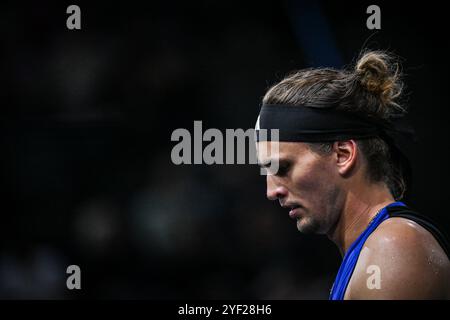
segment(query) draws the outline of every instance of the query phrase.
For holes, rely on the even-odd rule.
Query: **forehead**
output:
[[[295,158],[310,151],[310,150],[307,144],[302,142],[279,142],[264,141],[260,142],[257,142],[256,149],[257,147],[257,155],[259,163],[265,163],[273,160],[274,158],[278,158],[278,160],[287,160]]]

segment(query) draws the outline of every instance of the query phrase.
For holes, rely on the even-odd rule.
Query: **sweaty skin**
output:
[[[386,220],[380,224],[367,240],[361,252],[353,274],[346,291],[344,299],[450,299],[450,264],[447,256],[432,234],[416,223],[407,219],[395,217]],[[375,266],[379,268],[379,288],[371,286],[369,277],[374,273],[369,266]]]
[[[324,154],[313,151],[306,143],[296,142],[278,142],[279,155],[272,155],[268,152],[258,155],[258,161],[262,167],[269,168],[273,156],[278,156],[279,171],[267,174],[267,197],[271,200],[278,200],[281,206],[287,209],[291,218],[296,220],[298,230],[305,233],[325,234],[336,244],[342,255],[365,229],[379,210],[395,200],[384,182],[374,182],[367,178],[365,160],[362,156],[354,140],[334,142],[331,152]],[[450,261],[431,233],[412,221],[402,218],[390,218],[380,224],[367,240],[362,250],[345,295],[344,299],[450,299]],[[372,265],[378,268],[380,275],[380,288],[374,288],[368,285]],[[272,142],[258,142],[258,146],[270,151]],[[264,143],[269,146],[260,146]]]

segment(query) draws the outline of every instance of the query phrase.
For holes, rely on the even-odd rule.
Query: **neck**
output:
[[[385,185],[375,185],[362,192],[360,187],[357,193],[349,191],[344,202],[343,208],[340,214],[340,218],[335,226],[330,232],[328,236],[338,247],[342,255],[345,255],[350,246],[367,227],[370,222],[382,208],[395,201],[388,189]]]

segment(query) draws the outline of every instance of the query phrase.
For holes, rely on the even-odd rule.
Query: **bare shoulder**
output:
[[[423,227],[417,223],[411,220],[399,217],[393,217],[382,222],[370,237],[366,240],[366,245],[376,248],[381,247],[383,249],[387,248],[392,250],[405,249],[412,249],[413,251],[420,252],[424,251],[428,252],[432,251],[437,254],[441,254],[446,257],[445,253],[433,235]]]
[[[415,222],[404,218],[395,217],[385,220],[371,235],[367,240],[361,252],[346,294],[346,298],[357,299],[450,299],[450,262],[445,252],[431,233]]]

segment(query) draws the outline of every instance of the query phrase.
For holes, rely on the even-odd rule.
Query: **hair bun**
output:
[[[378,110],[387,115],[392,114],[392,113],[405,110],[394,100],[401,94],[403,85],[400,80],[398,64],[391,62],[391,57],[380,51],[370,51],[361,55],[356,65],[355,69],[356,75],[362,88],[371,94],[379,98],[380,106],[384,110]]]

